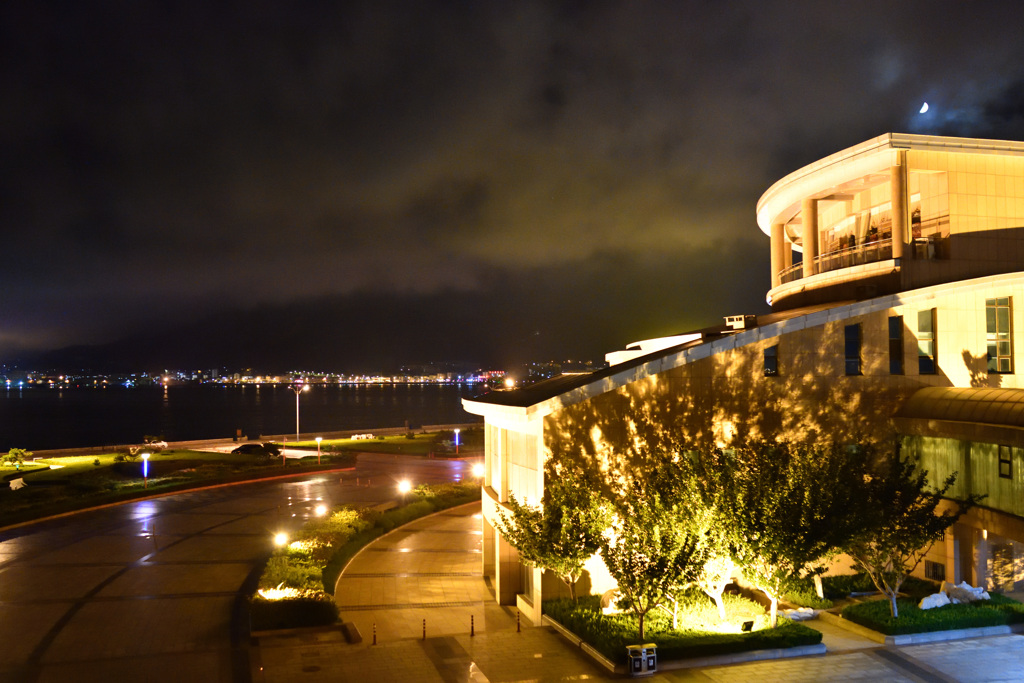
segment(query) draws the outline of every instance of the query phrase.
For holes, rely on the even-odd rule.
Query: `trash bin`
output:
[[[627,654],[628,670],[631,676],[643,676],[652,674],[657,670],[656,655],[656,645],[652,643],[638,645],[631,645],[627,646]]]
[[[653,673],[657,671],[657,665],[656,644],[652,643],[647,643],[642,646],[645,657],[645,671],[648,673]]]

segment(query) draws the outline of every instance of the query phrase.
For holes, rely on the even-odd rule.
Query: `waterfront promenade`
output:
[[[442,482],[468,476],[469,462],[363,455],[355,472],[330,472],[178,494],[139,501],[0,532],[0,637],[5,645],[0,664],[0,682],[219,681],[285,683],[304,681],[596,681],[617,679],[549,628],[523,622],[517,632],[515,610],[495,604],[481,572],[478,503],[421,519],[375,541],[353,560],[339,581],[337,598],[344,620],[357,624],[364,642],[348,645],[338,630],[300,633],[250,640],[239,608],[270,550],[271,533],[299,528],[320,500],[333,504],[376,504],[393,498],[397,478]],[[1024,679],[1024,636],[1005,636],[903,647],[884,647],[827,624],[810,623],[823,630],[828,655],[657,673],[654,681],[798,681],[845,680],[950,682],[1015,681]],[[375,624],[379,645],[371,644]]]

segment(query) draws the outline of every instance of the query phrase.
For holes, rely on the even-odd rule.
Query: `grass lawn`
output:
[[[891,618],[888,599],[875,600],[845,607],[842,612],[843,618],[886,635],[896,635],[1024,623],[1024,605],[1010,598],[993,593],[990,600],[956,605],[952,604],[922,611],[913,600],[897,600],[899,618]]]
[[[293,460],[283,467],[279,458],[258,460],[253,455],[183,450],[168,450],[153,454],[149,461],[148,482],[143,477],[143,460],[139,458],[118,462],[116,453],[46,459],[24,464],[20,471],[12,467],[0,467],[0,526],[162,491],[316,469],[316,459],[303,458],[300,465]],[[350,455],[331,453],[322,458],[324,466],[337,465],[351,459]],[[20,476],[27,486],[16,491],[10,489],[6,481]]]
[[[763,608],[755,602],[736,595],[726,595],[727,620],[719,624],[717,609],[709,597],[697,592],[689,592],[681,601],[678,630],[673,630],[671,617],[662,610],[649,612],[645,620],[646,632],[643,641],[657,643],[659,659],[677,659],[816,644],[821,642],[823,634],[802,624],[781,618],[776,629],[767,628],[768,618]],[[600,597],[593,595],[580,598],[578,607],[568,599],[545,601],[543,611],[614,662],[622,662],[628,645],[640,642],[636,619],[631,614],[603,615],[599,609]],[[747,621],[754,621],[753,631],[743,633],[740,626]]]

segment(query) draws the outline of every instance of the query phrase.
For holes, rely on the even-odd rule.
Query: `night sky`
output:
[[[628,342],[714,324],[727,314],[767,312],[768,241],[755,224],[755,202],[773,181],[815,159],[888,131],[1024,139],[1024,14],[1019,3],[967,2],[462,2],[108,1],[13,0],[0,5],[0,254],[0,360],[27,362],[41,352],[73,347],[47,359],[183,367],[248,366],[353,370],[441,360],[467,360],[489,367],[524,359],[599,358]]]

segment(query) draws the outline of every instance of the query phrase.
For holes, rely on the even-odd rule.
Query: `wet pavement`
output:
[[[0,681],[7,683],[63,681],[250,681],[249,642],[239,618],[241,602],[270,552],[273,533],[298,529],[309,517],[317,503],[375,504],[395,498],[395,481],[407,477],[416,483],[448,481],[468,476],[468,463],[365,455],[354,472],[324,472],[295,478],[213,488],[128,503],[0,532],[0,642],[5,643],[0,661]]]

